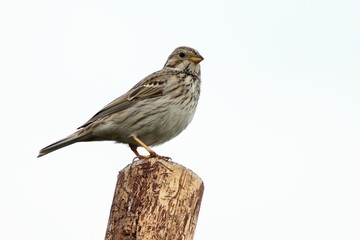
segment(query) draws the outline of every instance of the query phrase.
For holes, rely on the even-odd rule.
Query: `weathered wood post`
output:
[[[204,187],[202,180],[194,173],[190,170],[178,164],[173,162],[155,158],[150,158],[136,161],[129,165],[119,172],[105,238],[107,240],[192,240],[194,235],[202,198]]]

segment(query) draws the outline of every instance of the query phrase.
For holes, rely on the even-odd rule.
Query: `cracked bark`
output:
[[[204,186],[202,180],[194,173],[190,170],[176,163],[154,158],[150,158],[137,161],[129,165],[119,172],[107,228],[106,233],[105,240],[178,240],[192,240],[194,236],[196,225],[201,203]]]

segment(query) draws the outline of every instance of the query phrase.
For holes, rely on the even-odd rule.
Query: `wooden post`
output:
[[[204,187],[202,180],[194,173],[190,170],[176,163],[161,159],[151,158],[136,161],[129,165],[119,172],[105,238],[107,240],[192,240],[194,235],[196,225],[201,203]]]

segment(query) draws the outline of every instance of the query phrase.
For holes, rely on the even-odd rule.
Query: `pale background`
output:
[[[195,48],[206,58],[202,63],[202,93],[195,118],[186,131],[175,139],[153,149],[196,172],[205,181],[205,192],[195,238],[211,240],[220,239],[360,239],[360,7],[360,1],[303,0],[245,1],[103,1],[67,0],[63,1],[27,0],[1,0],[0,5],[0,74],[1,144],[0,159],[0,239],[62,240],[103,239],[118,171],[131,162],[133,154],[126,145],[116,145],[109,142],[76,144],[41,158],[36,158],[39,149],[71,133],[106,104],[129,89],[143,77],[161,68],[169,54],[178,46],[187,45]]]

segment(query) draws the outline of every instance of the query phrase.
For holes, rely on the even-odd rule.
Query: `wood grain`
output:
[[[106,233],[105,240],[176,240],[180,239],[185,240],[192,240],[194,236],[196,225],[201,203],[204,187],[202,180],[194,173],[190,170],[176,163],[161,159],[151,158],[137,161],[129,165],[119,172],[114,196]]]

